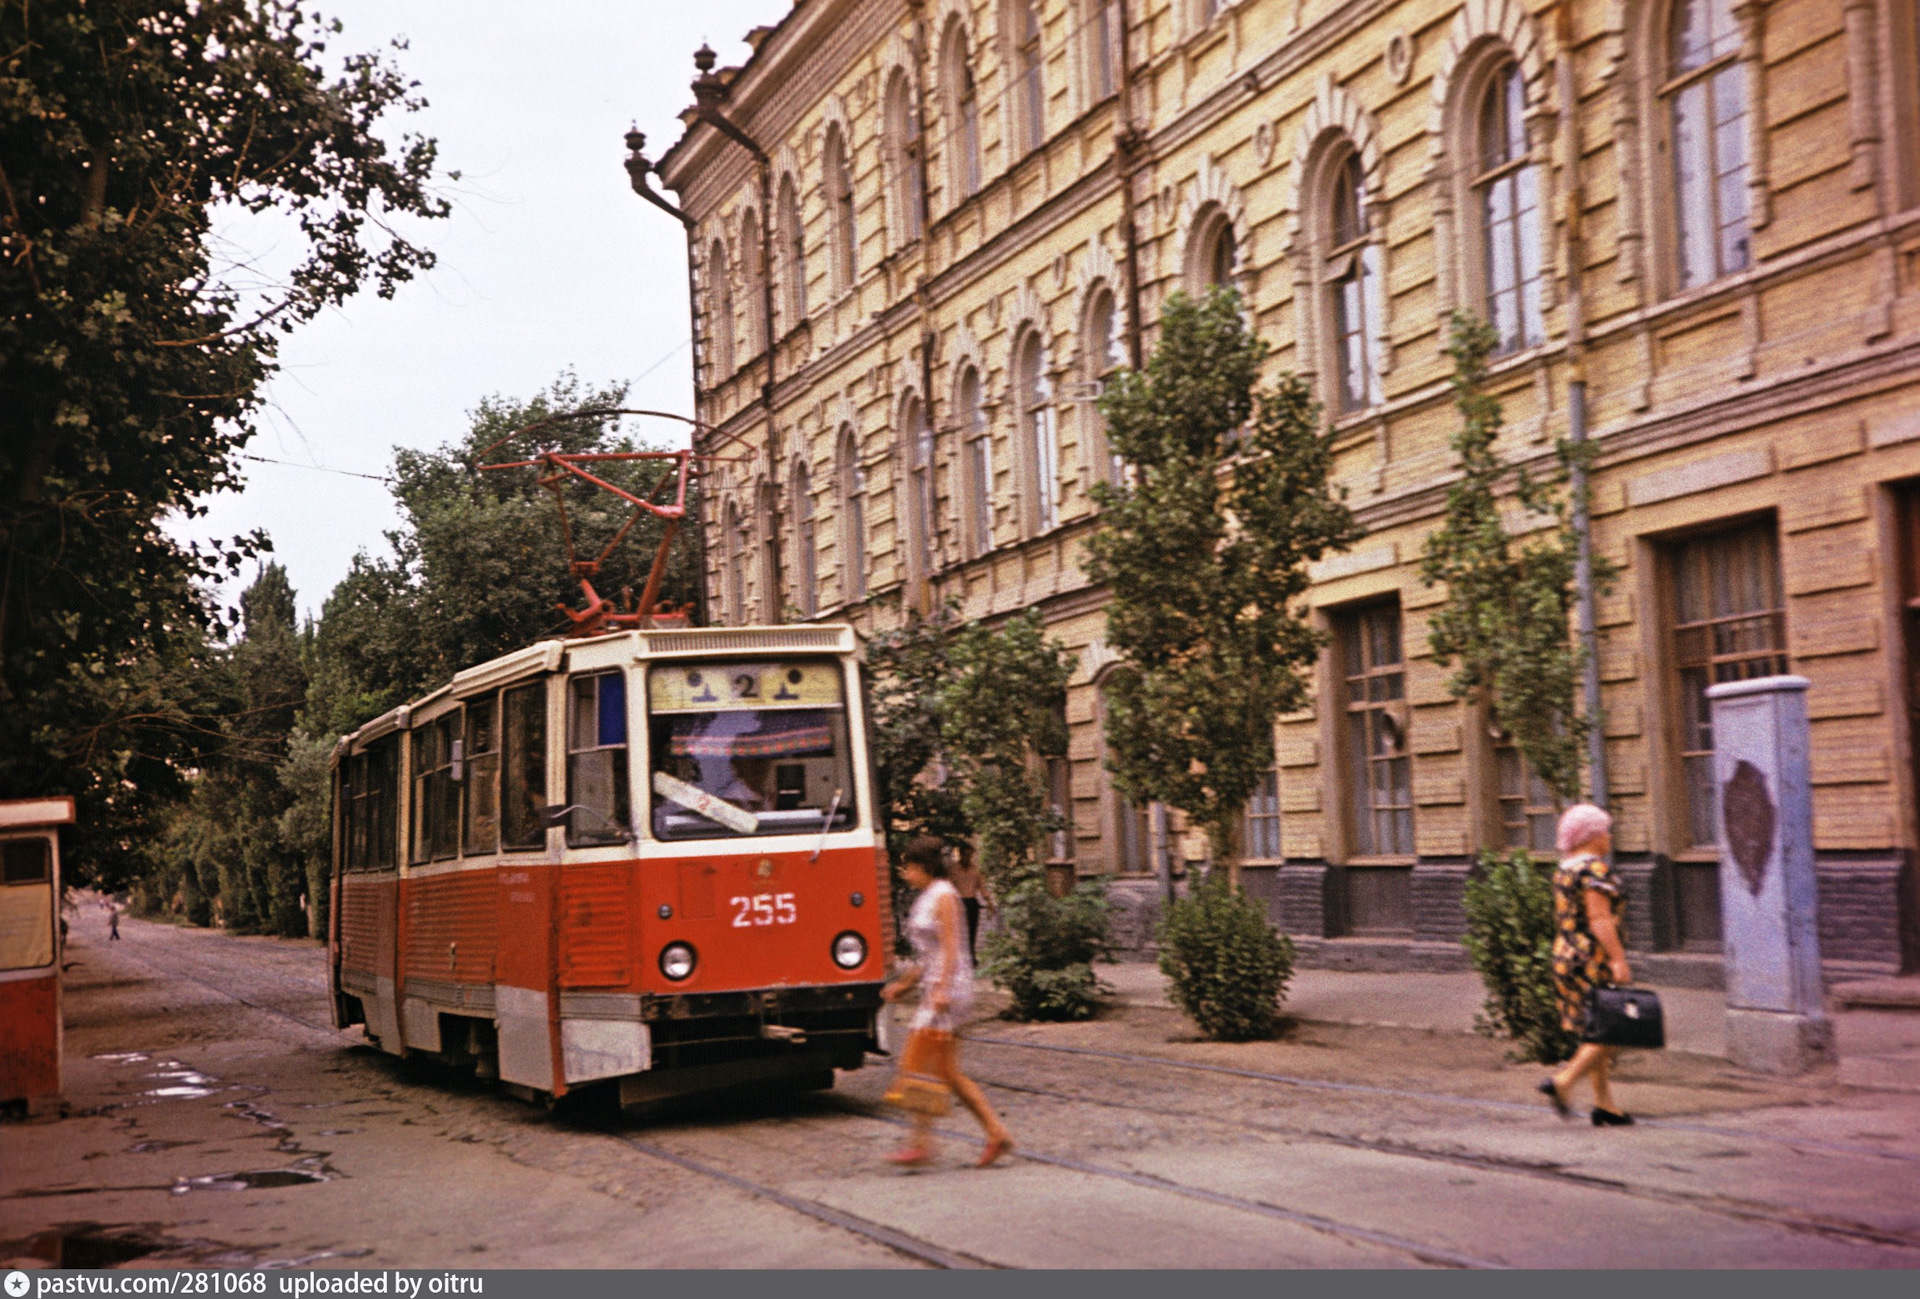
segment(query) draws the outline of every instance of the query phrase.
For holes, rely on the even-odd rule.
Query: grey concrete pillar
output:
[[[1831,1026],[1824,1016],[1813,847],[1806,678],[1784,675],[1712,686],[1708,689],[1714,740],[1714,777],[1719,845],[1729,1055],[1736,1065],[1772,1073],[1798,1073],[1832,1056]]]

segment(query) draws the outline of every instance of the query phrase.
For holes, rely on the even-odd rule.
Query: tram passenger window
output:
[[[457,709],[413,731],[412,862],[450,859],[458,854],[460,787],[453,779],[452,760],[454,738],[459,734],[461,715]]]
[[[344,870],[392,869],[395,863],[395,818],[397,802],[397,737],[390,736],[374,742],[363,752],[352,755],[342,765],[342,797],[345,803]]]
[[[54,962],[54,919],[51,840],[43,836],[7,840],[0,844],[0,970],[38,969]]]
[[[650,670],[648,681],[653,832],[666,840],[818,833],[857,825],[843,669],[833,660],[660,664]]]
[[[492,853],[497,850],[499,835],[499,786],[500,750],[498,736],[496,699],[491,696],[470,701],[467,706],[465,748],[465,815],[462,850],[469,855]]]
[[[506,850],[542,850],[546,842],[544,808],[547,802],[546,773],[546,684],[542,682],[503,691],[502,708],[504,725],[500,812],[501,845]]]
[[[626,696],[624,672],[617,670],[572,678],[569,693],[568,842],[574,846],[622,842],[628,838],[629,811]]]

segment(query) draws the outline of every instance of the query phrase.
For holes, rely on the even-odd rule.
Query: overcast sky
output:
[[[587,383],[631,379],[633,405],[691,414],[684,236],[680,225],[630,192],[621,135],[637,120],[655,161],[680,134],[677,113],[691,101],[692,52],[705,39],[727,65],[746,60],[745,31],[784,15],[789,0],[560,0],[545,4],[481,0],[328,0],[323,11],[345,23],[328,55],[379,47],[402,35],[412,47],[393,56],[431,102],[410,126],[439,140],[441,167],[462,172],[461,182],[441,182],[456,206],[452,219],[420,228],[439,265],[386,302],[368,293],[311,323],[282,344],[282,368],[247,454],[291,464],[246,462],[247,489],[209,500],[210,513],[177,529],[202,538],[266,529],[305,609],[315,613],[358,549],[384,552],[383,532],[398,521],[390,494],[377,477],[387,471],[394,446],[437,446],[464,431],[467,411],[486,393],[531,396],[569,366]]]

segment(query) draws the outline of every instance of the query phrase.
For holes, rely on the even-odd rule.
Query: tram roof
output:
[[[456,673],[449,683],[388,711],[341,738],[333,754],[334,762],[376,740],[411,726],[413,714],[450,695],[457,699],[469,698],[532,675],[556,672],[573,661],[586,659],[580,666],[608,666],[620,660],[619,643],[631,643],[631,659],[642,661],[700,655],[729,655],[777,652],[857,653],[860,641],[850,624],[803,624],[795,625],[624,630],[591,637],[543,640]]]

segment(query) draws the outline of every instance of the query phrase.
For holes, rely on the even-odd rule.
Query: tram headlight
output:
[[[867,954],[867,945],[862,936],[855,932],[848,931],[839,935],[832,941],[832,955],[835,962],[840,968],[851,970],[859,967],[865,961]]]
[[[676,941],[665,947],[659,956],[659,968],[665,977],[673,981],[683,981],[694,972],[697,961],[696,953],[690,945]]]

